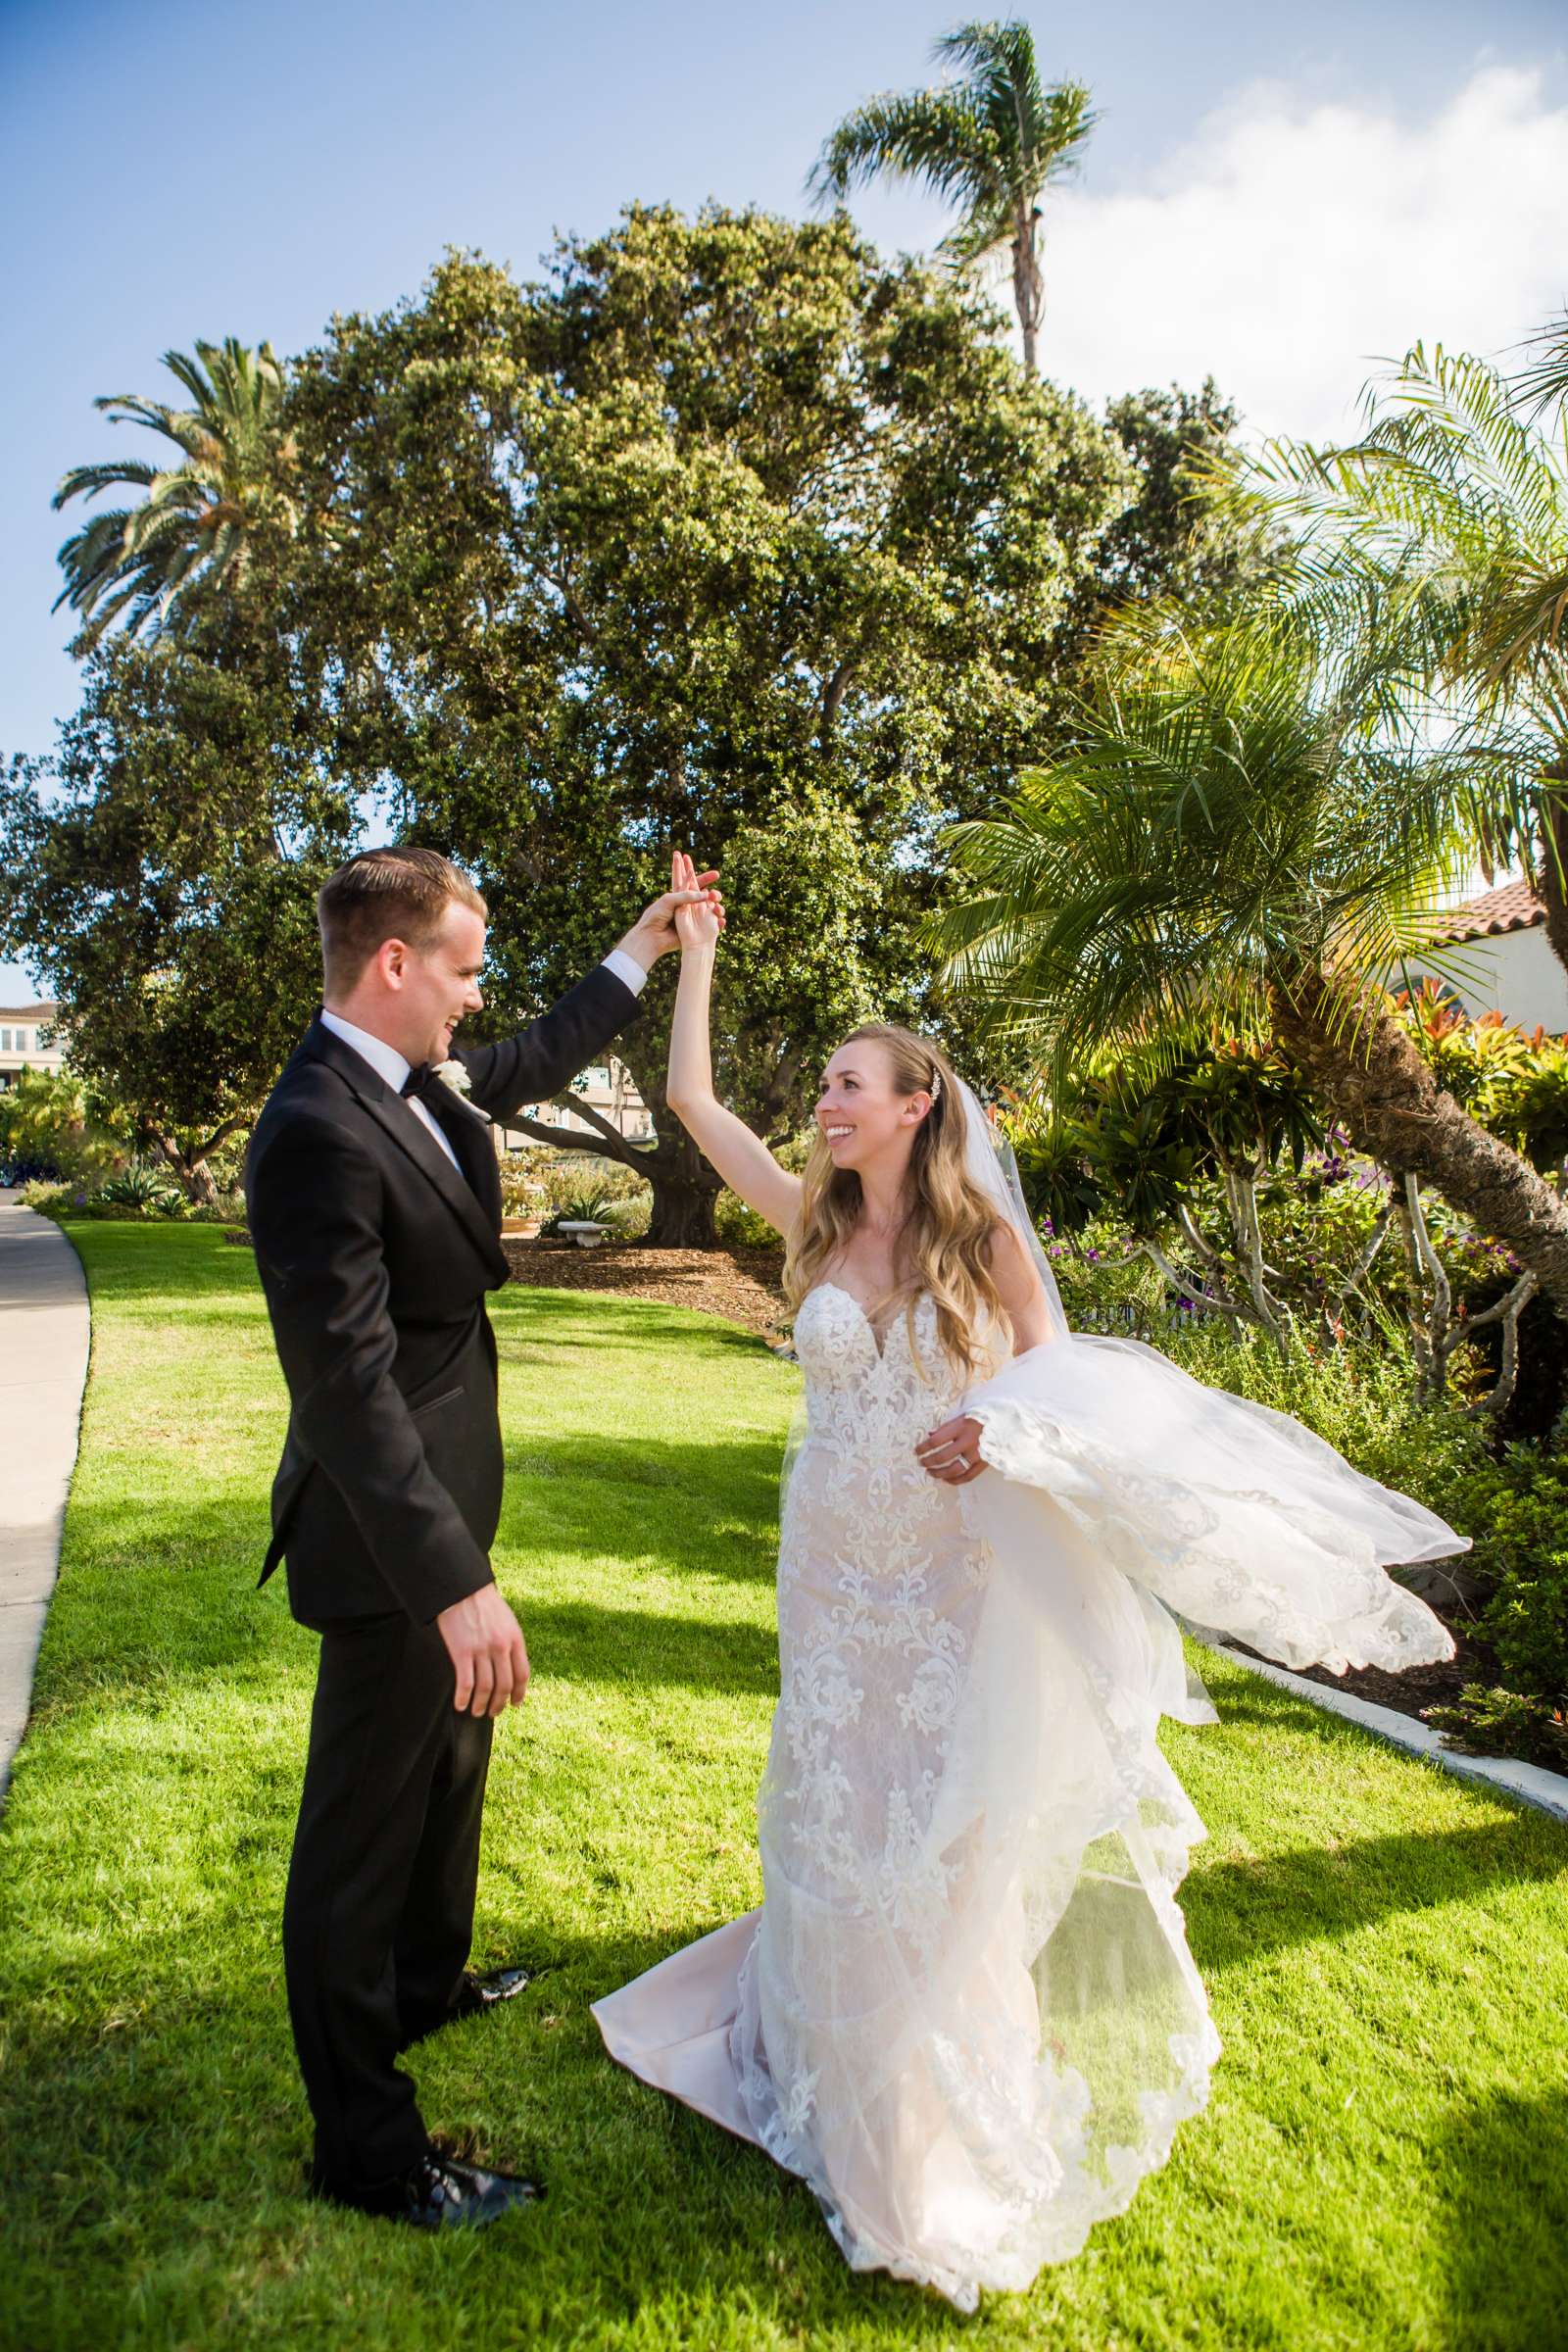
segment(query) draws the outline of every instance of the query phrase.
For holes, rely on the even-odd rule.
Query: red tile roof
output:
[[[1434,934],[1434,943],[1457,944],[1528,929],[1544,923],[1546,909],[1526,881],[1515,879],[1461,905],[1448,915]]]

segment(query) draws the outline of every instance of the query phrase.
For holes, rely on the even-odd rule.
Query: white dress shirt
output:
[[[321,1024],[356,1052],[400,1096],[412,1065],[393,1046],[325,1008],[320,1013]],[[640,994],[649,974],[628,953],[616,947],[604,959],[604,964],[635,994]],[[422,1122],[452,1165],[463,1173],[456,1152],[436,1119],[417,1096],[403,1097],[409,1110]]]

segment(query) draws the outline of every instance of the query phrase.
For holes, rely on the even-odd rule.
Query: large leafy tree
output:
[[[1044,277],[1040,254],[1042,199],[1048,185],[1074,168],[1094,123],[1087,88],[1073,81],[1046,87],[1040,77],[1032,31],[1024,23],[969,22],[936,42],[935,62],[958,70],[958,78],[936,87],[875,96],[845,118],[827,140],[809,181],[819,196],[840,201],[855,187],[884,174],[911,179],[955,203],[961,216],[941,248],[955,265],[965,268],[1007,254],[1027,370],[1034,371],[1044,304]]]
[[[194,356],[170,351],[163,362],[189,399],[186,407],[130,394],[100,398],[94,405],[114,422],[140,424],[170,445],[170,454],[90,464],[71,468],[55,493],[55,508],[116,491],[140,493],[133,502],[95,514],[59,550],[66,582],[58,601],[82,616],[84,647],[92,647],[121,619],[130,634],[184,633],[219,601],[245,606],[268,541],[289,537],[296,518],[289,487],[291,451],[281,427],[285,374],[269,343],[252,349],[229,337],[220,345],[197,341]]]
[[[491,896],[494,1018],[524,1016],[577,975],[659,883],[672,843],[722,868],[731,914],[720,1013],[721,1081],[738,1109],[770,1137],[789,1134],[811,1098],[817,1056],[868,1010],[921,1010],[930,970],[918,926],[939,893],[937,829],[992,801],[1052,705],[1062,618],[1126,490],[1121,453],[1079,405],[1015,370],[994,344],[980,299],[947,278],[882,265],[843,219],[805,226],[761,216],[633,209],[612,235],[561,248],[548,282],[524,289],[479,260],[452,256],[417,302],[378,318],[345,318],[302,366],[289,409],[306,489],[293,638],[333,720],[334,758],[360,783],[395,778],[408,832],[468,861]],[[655,1186],[654,1241],[709,1242],[717,1182],[663,1105],[668,974],[618,1046],[655,1119],[656,1143],[639,1149],[602,1126],[590,1147],[640,1168]]]
[[[972,894],[936,926],[956,977],[989,995],[997,1020],[1032,1041],[1061,1097],[1069,1064],[1088,1040],[1105,1047],[1200,1040],[1218,1026],[1271,1039],[1303,1071],[1359,1147],[1396,1175],[1425,1177],[1483,1231],[1507,1243],[1560,1311],[1568,1315],[1568,1203],[1523,1155],[1469,1115],[1436,1077],[1367,973],[1383,970],[1425,926],[1435,891],[1452,881],[1468,849],[1466,810],[1489,760],[1474,737],[1447,742],[1428,723],[1389,716],[1406,647],[1369,635],[1328,661],[1307,624],[1270,608],[1192,631],[1154,612],[1111,632],[1072,748],[1024,779],[1002,812],[958,830],[955,847]]]
[[[283,686],[270,687],[170,642],[149,648],[124,638],[102,648],[89,661],[84,698],[51,761],[13,763],[0,804],[0,943],[28,960],[61,1004],[72,1067],[129,1116],[140,1142],[159,1154],[196,1203],[216,1197],[211,1156],[253,1118],[319,995],[313,893],[348,849],[353,810],[319,776],[299,708]]]

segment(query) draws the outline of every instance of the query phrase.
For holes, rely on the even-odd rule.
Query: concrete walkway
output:
[[[57,1572],[66,1503],[77,1447],[80,1407],[89,1355],[90,1324],[85,1281],[77,1254],[55,1224],[24,1207],[7,1190],[0,1189],[0,1798],[27,1719],[34,1666]]]

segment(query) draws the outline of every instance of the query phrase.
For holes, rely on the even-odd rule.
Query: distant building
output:
[[[1432,946],[1443,950],[1447,971],[1433,973],[1417,952],[1405,959],[1410,983],[1433,977],[1473,1015],[1496,1010],[1511,1024],[1530,1032],[1539,1027],[1552,1035],[1568,1034],[1568,973],[1553,953],[1545,934],[1545,908],[1525,881],[1516,879],[1474,898],[1452,911],[1433,937]],[[1396,975],[1390,985],[1402,985]]]
[[[64,1062],[64,1044],[56,1037],[57,1004],[51,1001],[36,1001],[20,1005],[0,1006],[0,1091],[9,1090],[23,1070],[29,1068],[53,1073],[60,1070]]]
[[[612,1057],[582,1072],[570,1092],[612,1124],[622,1137],[631,1142],[651,1141],[654,1135],[653,1120],[624,1065]],[[524,1115],[560,1132],[561,1148],[569,1150],[571,1136],[594,1133],[591,1123],[561,1104],[549,1102],[524,1106]],[[514,1128],[498,1135],[498,1141],[506,1148],[524,1148],[534,1140]]]

